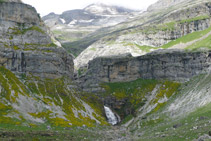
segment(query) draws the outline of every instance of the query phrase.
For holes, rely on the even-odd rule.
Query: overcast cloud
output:
[[[65,11],[75,9],[81,9],[93,3],[102,3],[116,5],[134,9],[139,10],[145,9],[151,4],[155,3],[158,0],[23,0],[23,2],[31,5],[34,6],[41,15],[42,16],[49,14],[50,12],[54,12],[58,14],[59,14]]]

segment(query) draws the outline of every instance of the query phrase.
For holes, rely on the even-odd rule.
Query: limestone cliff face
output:
[[[84,77],[79,78],[86,82],[82,85],[88,87],[96,86],[95,84],[105,82],[122,82],[135,80],[139,78],[148,79],[166,79],[170,80],[183,82],[188,80],[194,76],[203,73],[211,73],[211,52],[209,51],[186,52],[178,50],[172,50],[170,51],[163,51],[153,52],[146,55],[134,58],[134,57],[129,56],[122,58],[115,57],[111,58],[97,58],[89,63],[89,67],[87,72]]]
[[[64,75],[71,77],[73,76],[73,57],[64,50],[63,48],[59,47],[53,43],[47,29],[34,8],[28,5],[20,3],[14,2],[4,2],[0,4],[0,66],[5,66],[6,68],[15,72],[26,73],[31,73],[37,76],[48,78],[55,78],[60,77]]]

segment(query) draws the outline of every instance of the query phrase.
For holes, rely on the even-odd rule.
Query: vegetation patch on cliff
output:
[[[193,41],[202,37],[208,34],[209,34],[210,31],[211,33],[211,27],[208,28],[202,31],[198,31],[188,34],[170,42],[160,47],[145,46],[141,46],[137,44],[132,43],[124,44],[127,45],[135,45],[143,51],[146,52],[151,52],[152,50],[161,49],[165,49],[170,48],[181,43],[187,43]],[[204,47],[205,48],[210,48],[210,43],[209,45],[210,37],[210,36],[205,39],[201,41],[199,41],[195,43],[194,44],[187,47],[185,48],[188,49],[195,49]]]
[[[186,48],[187,49],[195,50],[196,49],[203,48],[207,49],[211,49],[211,35],[208,36],[208,37],[191,45]]]
[[[203,15],[201,16],[200,16],[188,19],[182,20],[179,22],[182,24],[186,23],[190,23],[194,21],[205,20],[210,18],[210,16],[208,15]]]
[[[34,26],[27,28],[13,27],[14,28],[10,27],[9,29],[13,32],[10,33],[15,35],[24,34],[29,31],[35,31],[39,32],[43,34],[46,34],[45,31],[43,31],[40,27],[36,26]]]

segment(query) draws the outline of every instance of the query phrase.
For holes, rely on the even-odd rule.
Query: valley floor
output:
[[[127,140],[125,141],[134,140],[141,140],[152,141],[156,140],[161,141],[167,141],[171,140],[172,141],[195,140],[202,139],[207,140],[211,140],[211,103],[205,106],[190,114],[190,115],[179,120],[170,120],[172,119],[166,120],[155,120],[147,121],[144,118],[141,122],[142,126],[138,129],[134,128],[126,128],[122,126],[101,126],[89,128],[87,127],[70,127],[72,128],[47,127],[43,125],[39,127],[14,126],[6,125],[0,125],[0,140],[75,140],[91,140],[89,141],[98,140],[106,140],[104,141],[116,140],[120,141]]]

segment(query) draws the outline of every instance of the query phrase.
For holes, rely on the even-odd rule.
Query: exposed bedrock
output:
[[[1,2],[0,5],[0,65],[14,72],[23,73],[28,73],[44,78],[58,78],[64,76],[73,77],[74,66],[73,59],[72,55],[67,53],[62,47],[59,47],[53,42],[48,30],[34,8],[28,5],[22,3],[12,2]]]
[[[133,57],[129,55],[126,57],[120,58],[122,57],[117,57],[97,58],[90,62],[89,63],[88,69],[85,75],[84,75],[79,78],[79,82],[84,82],[80,85],[89,91],[99,91],[102,89],[97,88],[97,84],[105,82],[122,82],[135,80],[139,78],[148,79],[168,79],[168,80],[184,82],[187,81],[194,76],[203,73],[211,73],[211,51],[203,51],[189,52],[182,50],[162,50],[160,51],[153,52],[143,56],[137,57]]]
[[[60,48],[60,49],[55,48],[50,50],[52,52],[44,53],[40,51],[41,52],[23,51],[16,51],[8,49],[4,49],[0,48],[0,66],[4,66],[8,69],[14,72],[25,73],[31,73],[36,76],[39,76],[43,78],[58,78],[64,76],[69,76],[71,79],[73,76],[73,60],[72,56],[66,53],[66,51]]]

